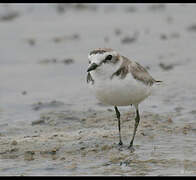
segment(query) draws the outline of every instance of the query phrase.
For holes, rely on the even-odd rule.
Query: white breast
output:
[[[134,105],[138,104],[151,94],[151,87],[148,86],[139,81],[134,79],[131,74],[128,74],[125,79],[121,79],[117,76],[113,77],[112,79],[108,78],[101,78],[94,73],[93,72],[92,76],[95,81],[93,85],[90,85],[90,86],[95,94],[96,98],[100,101],[105,104],[112,105],[121,106],[125,106],[133,104]]]

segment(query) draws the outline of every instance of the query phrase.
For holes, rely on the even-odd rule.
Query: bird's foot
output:
[[[120,140],[118,145],[121,146],[123,145],[123,142]]]
[[[122,141],[119,141],[118,145],[119,147],[119,151],[122,151],[123,143]]]
[[[131,152],[132,154],[135,150],[135,147],[134,149],[132,144],[131,143],[128,147],[128,148]]]

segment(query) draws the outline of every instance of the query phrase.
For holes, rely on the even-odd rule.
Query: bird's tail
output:
[[[162,81],[157,81],[157,80],[154,82],[159,83],[164,82]]]
[[[158,85],[164,85],[164,82],[163,81],[159,81],[155,80],[155,84]]]

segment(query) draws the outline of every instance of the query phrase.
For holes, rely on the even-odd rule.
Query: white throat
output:
[[[103,64],[95,70],[91,72],[92,77],[96,78],[94,79],[97,80],[95,79],[105,80],[110,79],[113,74],[114,73],[118,70],[122,62],[120,61],[122,60],[118,61],[117,63],[113,64],[106,64],[108,63]]]

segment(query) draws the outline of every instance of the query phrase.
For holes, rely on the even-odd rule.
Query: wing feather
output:
[[[118,76],[122,79],[124,79],[128,73],[131,73],[133,77],[134,78],[139,81],[147,85],[153,86],[152,85],[157,82],[162,82],[160,81],[156,81],[148,72],[145,68],[138,63],[130,60],[127,58],[123,56],[122,57],[123,61],[120,67],[111,77],[112,79],[114,75]]]

